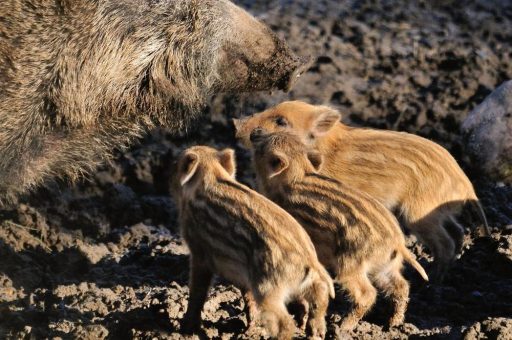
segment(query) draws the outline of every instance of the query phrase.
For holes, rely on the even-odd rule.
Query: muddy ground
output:
[[[138,144],[82,182],[72,186],[57,182],[25,199],[17,206],[0,212],[0,338],[31,338],[149,339],[180,338],[179,325],[188,297],[187,277],[188,273],[187,250],[177,235],[175,208],[167,193],[168,165],[183,146],[200,143],[223,147],[236,145],[231,118],[258,111],[290,97],[334,105],[342,111],[346,122],[355,125],[408,131],[431,139],[448,148],[467,172],[481,198],[493,229],[491,239],[476,238],[468,231],[465,248],[443,284],[422,284],[416,273],[408,268],[405,273],[412,283],[411,299],[404,326],[389,331],[385,325],[391,310],[383,298],[352,334],[341,334],[336,326],[348,307],[341,291],[329,307],[329,338],[355,337],[365,339],[417,338],[424,337],[448,339],[512,339],[512,187],[493,182],[473,170],[463,150],[459,127],[466,114],[500,83],[512,77],[512,4],[509,0],[469,1],[300,1],[246,1],[238,2],[267,22],[301,54],[314,56],[315,62],[290,94],[260,94],[213,98],[198,128],[185,136],[171,137],[164,131],[154,131]],[[258,333],[244,334],[246,320],[239,290],[219,279],[211,292],[203,313],[205,338],[258,337]],[[248,153],[237,147],[240,181],[253,185]],[[408,243],[428,270],[431,260],[427,251],[410,239]],[[473,222],[463,215],[466,226]]]

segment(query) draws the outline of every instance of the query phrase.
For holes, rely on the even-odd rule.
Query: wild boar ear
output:
[[[234,178],[236,173],[236,168],[235,153],[233,149],[231,149],[227,148],[217,153],[217,156],[222,167],[227,171],[230,176]]]
[[[307,156],[309,160],[315,169],[316,171],[320,171],[321,167],[323,163],[323,157],[321,153],[317,151],[309,151],[307,154]]]
[[[278,154],[277,152],[272,154],[269,160],[269,165],[268,163],[269,169],[270,169],[268,178],[271,178],[278,175],[288,168],[289,164],[288,157],[284,154],[279,152]]]
[[[197,171],[199,158],[197,154],[193,152],[188,152],[184,157],[181,163],[179,171],[180,171],[180,182],[181,186],[183,186],[188,182],[189,182],[196,172]]]
[[[318,135],[322,135],[326,133],[332,129],[337,122],[339,122],[341,115],[339,112],[329,107],[324,106],[321,110],[313,124],[313,132]]]

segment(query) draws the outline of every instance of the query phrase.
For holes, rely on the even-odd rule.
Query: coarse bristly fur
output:
[[[9,200],[50,178],[67,177],[72,180],[94,169],[98,163],[108,157],[114,148],[123,148],[149,128],[157,124],[168,127],[172,132],[184,132],[206,103],[208,96],[221,91],[244,91],[277,88],[288,88],[301,62],[269,29],[240,8],[226,0],[166,0],[162,1],[142,0],[5,0],[0,7],[0,143],[0,202]]]
[[[191,252],[190,297],[187,311],[184,319],[182,331],[187,333],[197,330],[200,324],[200,315],[213,274],[218,274],[251,293],[260,311],[260,319],[271,336],[281,339],[291,339],[295,328],[291,317],[286,310],[286,302],[297,300],[308,302],[309,318],[306,324],[308,334],[314,338],[324,338],[326,329],[325,315],[330,295],[334,297],[334,287],[328,273],[318,261],[313,244],[307,234],[293,217],[271,201],[235,180],[235,170],[234,151],[230,149],[220,151],[204,146],[195,146],[184,151],[179,158],[172,187],[173,194],[178,204],[181,233]]]
[[[298,136],[286,132],[276,132],[268,134],[253,134],[254,161],[259,189],[268,197],[281,206],[300,222],[313,241],[320,261],[334,276],[336,281],[346,289],[355,306],[342,323],[342,329],[351,330],[374,303],[377,295],[374,284],[393,300],[395,310],[390,322],[391,327],[403,323],[409,297],[409,284],[400,273],[403,260],[411,264],[425,280],[429,280],[426,273],[407,248],[397,220],[383,205],[369,196],[335,180],[317,173],[322,165],[322,156],[316,151],[307,149]]]
[[[465,205],[469,205],[479,216],[485,227],[485,233],[489,233],[486,218],[470,181],[449,152],[439,145],[424,138],[407,133],[363,128],[349,127],[340,122],[340,113],[330,107],[312,105],[299,101],[282,103],[265,111],[240,120],[235,120],[237,136],[246,147],[252,147],[249,139],[252,131],[259,128],[269,132],[276,131],[292,131],[301,137],[304,142],[315,147],[325,157],[320,174],[328,176],[368,194],[379,201],[390,210],[397,213],[411,232],[430,249],[435,259],[435,277],[441,279],[448,266],[462,246],[464,231],[455,218]]]

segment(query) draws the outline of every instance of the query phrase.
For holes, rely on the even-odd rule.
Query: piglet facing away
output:
[[[403,323],[409,297],[409,284],[402,276],[401,271],[403,260],[411,264],[425,280],[429,280],[426,273],[406,247],[404,237],[394,216],[380,203],[366,194],[352,189],[336,180],[317,173],[322,164],[322,156],[316,151],[308,150],[297,136],[284,132],[277,132],[268,134],[253,133],[254,161],[256,169],[258,186],[263,193],[286,210],[299,221],[313,241],[320,261],[348,293],[354,305],[352,310],[342,323],[342,329],[349,330],[353,328],[374,303],[377,295],[375,285],[391,298],[394,304],[394,313],[390,321],[391,327]]]
[[[173,133],[181,133],[190,128],[211,95],[219,93],[279,89],[288,90],[306,66],[305,61],[296,55],[266,26],[229,0],[40,0],[9,0],[1,2],[0,11],[0,203],[11,200],[30,189],[58,176],[73,180],[92,170],[116,148],[124,148],[153,126],[165,126]]]
[[[200,314],[214,273],[226,278],[241,288],[251,292],[260,311],[261,322],[270,335],[282,339],[289,339],[293,336],[295,327],[285,305],[289,300],[306,300],[311,307],[306,331],[314,338],[323,338],[326,330],[324,318],[330,295],[334,296],[333,284],[327,272],[318,261],[313,244],[305,231],[288,213],[269,200],[235,180],[235,170],[234,151],[230,149],[219,151],[202,145],[186,149],[179,158],[172,190],[179,207],[179,218],[182,236],[190,248],[190,298],[182,330],[187,333],[197,330],[200,325]]]
[[[448,151],[439,145],[424,138],[407,133],[373,129],[349,127],[340,122],[340,113],[328,106],[317,106],[298,101],[282,103],[265,111],[235,122],[238,137],[246,147],[251,148],[250,135],[253,130],[260,128],[269,132],[278,131],[290,131],[296,133],[305,143],[314,147],[325,157],[320,173],[333,178],[375,198],[391,211],[396,211],[404,221],[407,228],[423,243],[429,248],[435,259],[435,275],[440,280],[462,246],[464,233],[463,227],[457,222],[456,217],[466,205],[473,209],[485,226],[485,232],[489,234],[486,218],[470,181]]]

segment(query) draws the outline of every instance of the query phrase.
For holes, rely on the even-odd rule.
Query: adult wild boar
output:
[[[157,125],[167,126],[172,132],[185,131],[211,94],[221,92],[264,90],[274,88],[287,90],[304,67],[304,62],[298,57],[264,25],[228,0],[5,0],[0,7],[0,157],[0,201],[9,200],[50,178],[63,176],[73,179],[91,170],[115,148],[125,147],[148,128]]]

